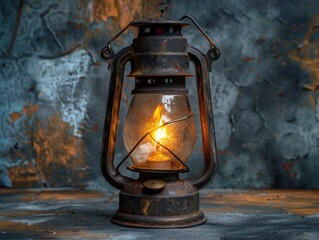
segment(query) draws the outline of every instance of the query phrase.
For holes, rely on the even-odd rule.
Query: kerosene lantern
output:
[[[199,197],[198,190],[204,186],[214,175],[217,163],[213,119],[212,100],[208,73],[212,62],[219,58],[220,52],[208,36],[191,17],[185,16],[176,21],[161,16],[168,6],[163,2],[159,7],[161,14],[160,18],[131,22],[108,42],[107,46],[103,49],[101,55],[110,65],[111,72],[101,153],[101,170],[106,180],[115,187],[121,190],[119,197],[119,209],[112,218],[112,222],[116,224],[133,227],[154,228],[170,228],[194,226],[204,223],[206,219],[203,213],[199,208]],[[196,139],[196,129],[188,98],[188,91],[185,87],[185,78],[193,75],[189,70],[190,61],[195,67],[203,149],[203,169],[193,177],[182,180],[179,175],[188,171],[187,161],[193,149]],[[131,101],[124,127],[124,142],[127,152],[126,156],[116,167],[114,163],[114,157],[122,89],[125,66],[129,61],[131,65],[131,71],[128,76],[135,78],[135,87],[132,91]],[[184,19],[190,19],[209,42],[210,48],[206,54],[187,44],[187,40],[181,34],[181,29],[189,24]],[[131,45],[114,54],[109,44],[130,27],[138,28],[138,35]],[[127,168],[140,174],[137,180],[120,174],[119,168],[127,159],[131,159],[133,165]]]

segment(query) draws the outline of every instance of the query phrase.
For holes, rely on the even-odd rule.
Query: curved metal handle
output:
[[[105,118],[104,127],[103,139],[102,141],[100,162],[101,170],[105,179],[113,186],[119,189],[121,189],[133,180],[120,174],[114,166],[114,162],[113,162],[115,150],[116,138],[116,134],[118,125],[119,113],[121,98],[122,89],[124,74],[125,66],[130,59],[133,52],[132,46],[123,49],[114,56],[109,86],[108,95]]]
[[[208,68],[208,61],[206,57],[202,52],[197,49],[193,47],[188,47],[187,51],[189,55],[192,62],[194,63],[196,71],[197,85],[198,99],[200,112],[200,116],[202,137],[204,156],[204,165],[201,171],[195,176],[185,180],[189,180],[192,184],[194,186],[199,189],[203,187],[215,174],[217,166],[217,162],[216,145],[214,134],[215,132],[213,120],[213,112],[211,94],[209,79]]]
[[[221,54],[220,50],[218,48],[215,44],[206,33],[192,17],[188,15],[186,15],[179,19],[182,20],[183,20],[187,18],[191,20],[192,22],[203,35],[209,43],[210,45],[210,49],[207,51],[206,56],[209,61],[209,63],[208,68],[210,72],[211,70],[210,65],[215,61],[219,59]]]
[[[102,49],[101,53],[101,57],[106,60],[108,60],[113,57],[114,53],[111,47],[111,43],[115,40],[130,27],[135,23],[135,21],[131,21],[130,23],[119,32],[113,37],[108,41],[107,46]]]

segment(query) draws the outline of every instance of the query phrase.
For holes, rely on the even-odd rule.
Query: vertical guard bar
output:
[[[204,155],[204,165],[200,172],[196,176],[186,179],[191,182],[193,186],[199,189],[203,187],[215,174],[217,166],[217,162],[216,145],[214,134],[215,132],[213,120],[213,112],[211,94],[210,84],[209,80],[208,67],[209,62],[205,55],[197,49],[189,46],[187,50],[191,60],[195,66],[197,85],[198,97],[200,113],[201,129],[202,135],[202,139]]]
[[[105,179],[113,186],[119,189],[121,189],[126,185],[132,181],[133,179],[126,177],[122,175],[115,169],[113,160],[114,158],[116,139],[116,134],[118,125],[119,113],[121,98],[122,89],[125,67],[131,56],[133,52],[132,46],[123,49],[114,56],[112,58],[113,61],[111,67],[112,67],[110,81],[109,86],[107,103],[105,117],[103,137],[101,148],[101,152],[100,165],[102,173]]]

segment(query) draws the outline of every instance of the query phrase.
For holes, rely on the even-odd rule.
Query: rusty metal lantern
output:
[[[161,228],[190,227],[204,223],[206,219],[203,213],[199,208],[199,190],[214,176],[217,162],[213,120],[212,100],[209,79],[210,64],[219,58],[220,52],[213,42],[194,20],[189,16],[185,16],[177,21],[162,17],[162,13],[167,9],[167,4],[162,3],[159,7],[161,12],[161,17],[143,21],[134,21],[130,23],[108,42],[107,46],[102,49],[101,57],[109,63],[111,71],[102,145],[101,150],[101,170],[106,180],[115,187],[121,190],[119,198],[119,209],[112,218],[113,223],[130,227]],[[203,148],[203,168],[196,176],[181,180],[178,175],[189,170],[186,163],[194,147],[196,135],[195,125],[187,96],[188,91],[185,87],[185,78],[194,75],[188,71],[191,61],[195,66]],[[115,168],[114,157],[125,65],[131,62],[131,71],[128,76],[135,78],[135,87],[132,91],[132,99],[126,120],[124,124],[124,141],[128,154]],[[206,54],[187,44],[187,39],[182,36],[181,29],[189,24],[183,20],[189,18],[209,42],[210,48]],[[114,54],[109,44],[130,27],[138,28],[138,35],[131,45]],[[133,163],[128,169],[139,173],[138,179],[133,179],[121,174],[119,168],[130,157]]]

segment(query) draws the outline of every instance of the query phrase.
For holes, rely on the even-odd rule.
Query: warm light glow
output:
[[[152,136],[155,140],[153,145],[155,150],[149,157],[147,160],[150,165],[154,164],[161,165],[163,166],[161,167],[170,167],[166,165],[168,165],[170,160],[169,156],[168,156],[164,154],[166,150],[160,145],[165,145],[165,141],[168,139],[168,135],[166,131],[166,126],[161,127],[166,122],[163,120],[164,116],[164,106],[160,103],[156,108],[153,114],[153,120],[155,124],[155,127],[159,127],[154,133],[152,133]],[[158,162],[156,163],[153,162]]]
[[[163,120],[163,105],[158,105],[154,112],[153,117],[155,118],[155,122],[156,122],[159,128],[155,131],[155,141],[156,139],[155,145],[156,147],[160,147],[156,142],[158,142],[162,144],[162,140],[166,137],[166,127],[159,127],[165,123]]]
[[[196,130],[193,117],[178,121],[177,120],[183,118],[192,114],[186,94],[133,94],[127,118],[125,121],[123,134],[125,146],[128,152],[132,151],[130,155],[135,169],[160,170],[180,170],[185,169],[180,162],[186,163],[193,149],[196,138]],[[166,125],[166,123],[171,123]]]

